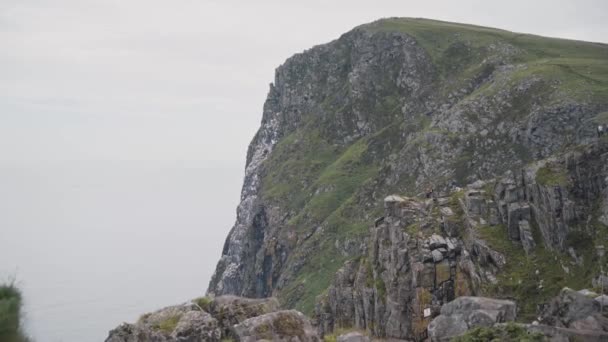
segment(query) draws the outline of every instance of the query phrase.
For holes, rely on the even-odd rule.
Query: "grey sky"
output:
[[[516,31],[592,41],[608,41],[608,0],[549,1],[429,0],[246,1],[164,0],[0,0],[0,201],[0,242],[0,277],[15,268],[23,282],[29,330],[38,341],[101,341],[109,329],[122,322],[135,320],[142,313],[202,295],[221,252],[223,241],[234,220],[247,146],[259,125],[263,104],[276,67],[292,54],[334,39],[355,26],[384,17],[423,17],[497,27]],[[39,161],[77,161],[42,166]]]
[[[259,124],[262,105],[275,68],[291,55],[317,44],[329,41],[359,24],[390,16],[424,17],[477,24],[545,35],[604,42],[608,41],[608,2],[604,0],[568,1],[432,1],[317,1],[230,1],[178,0],[3,0],[0,5],[0,161],[73,160],[178,160],[243,162],[247,145]]]

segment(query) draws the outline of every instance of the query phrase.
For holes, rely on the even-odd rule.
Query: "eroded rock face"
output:
[[[234,335],[237,340],[243,342],[268,341],[312,342],[320,341],[308,318],[301,313],[294,310],[279,311],[251,318],[233,326]]]
[[[376,336],[395,338],[417,338],[428,324],[420,308],[428,309],[431,316],[439,313],[439,307],[449,308],[449,302],[459,296],[479,293],[482,284],[496,284],[499,272],[509,261],[482,238],[485,233],[522,245],[522,253],[531,254],[539,243],[565,253],[567,247],[574,263],[581,265],[581,252],[566,244],[567,237],[574,231],[581,218],[594,219],[592,209],[587,203],[600,203],[607,185],[605,181],[608,170],[608,144],[600,142],[567,154],[560,158],[542,161],[522,169],[518,177],[509,171],[501,178],[469,185],[458,202],[441,196],[427,201],[391,195],[385,199],[385,216],[371,227],[367,255],[358,261],[349,261],[338,273],[327,295],[319,299],[316,313],[322,335],[338,327],[355,327],[368,330]],[[565,184],[546,184],[547,170],[540,170],[549,163],[571,166],[549,171],[558,173]],[[454,317],[443,317],[444,324],[459,332],[466,325]],[[478,319],[480,324],[497,321],[496,317],[476,313],[469,321]],[[578,323],[579,328],[596,326],[592,318],[586,318]],[[532,224],[540,228],[540,241],[532,233]],[[551,324],[562,327],[570,325]],[[507,319],[513,320],[514,313]]]
[[[520,228],[522,220],[533,222],[538,226],[543,238],[543,242],[546,247],[562,251],[566,249],[566,239],[576,226],[593,215],[594,206],[589,204],[598,203],[601,209],[606,204],[605,196],[608,186],[608,147],[606,143],[601,141],[567,153],[560,157],[541,161],[524,168],[518,177],[509,172],[497,184],[495,192],[502,221],[508,224],[510,237],[515,240],[521,239],[520,230],[526,230],[525,224]],[[599,211],[598,221],[602,219],[602,210]],[[523,232],[528,241],[530,236]]]
[[[465,241],[433,232],[440,231],[444,220],[436,214],[449,211],[433,207],[438,204],[442,209],[449,209],[449,202],[443,201],[443,207],[434,201],[424,201],[390,195],[385,200],[385,216],[372,227],[366,256],[356,261],[349,261],[336,275],[335,279],[326,296],[319,299],[315,315],[321,335],[342,327],[353,327],[368,331],[375,336],[397,339],[412,339],[423,335],[433,313],[438,314],[441,306],[453,300],[457,296],[470,294],[475,291],[474,282],[479,283],[486,274],[464,249]],[[420,234],[408,233],[408,229],[421,228]],[[425,228],[428,232],[427,237],[422,234]],[[461,231],[466,228],[459,223]]]
[[[360,26],[327,44],[316,46],[289,59],[277,69],[264,106],[261,126],[249,147],[243,187],[236,221],[227,239],[208,291],[211,295],[231,294],[250,297],[277,295],[291,307],[302,307],[323,290],[306,288],[300,275],[315,268],[312,256],[331,260],[334,247],[342,259],[354,259],[368,253],[363,240],[369,236],[356,227],[373,219],[384,195],[395,192],[412,196],[432,187],[437,194],[452,187],[499,176],[507,169],[518,170],[531,161],[548,157],[568,146],[592,141],[595,137],[595,125],[589,120],[608,108],[605,98],[586,96],[584,101],[560,89],[561,81],[530,71],[536,64],[522,62],[537,54],[498,30],[489,38],[487,28],[478,32],[484,39],[470,39],[476,33],[472,28],[450,24],[450,29],[436,30],[439,23],[425,20],[392,18]],[[544,188],[534,197],[547,199],[527,205],[519,196],[529,183],[522,183],[520,174],[514,174],[512,183],[506,184],[507,197],[500,197],[506,208],[486,201],[483,186],[477,186],[465,200],[470,216],[487,216],[489,223],[508,222],[510,237],[519,239],[521,222],[537,211],[547,240],[553,228],[561,230],[550,246],[562,246],[568,219],[579,215],[571,203],[562,200],[563,190]],[[458,228],[449,211],[443,211],[444,236],[456,237]],[[563,220],[541,215],[563,211]],[[324,280],[337,270],[333,267],[322,270]],[[338,167],[340,177],[326,173]],[[341,181],[345,178],[356,179],[356,184]],[[597,44],[586,48],[604,50]],[[608,221],[607,208],[601,220]],[[449,37],[435,37],[438,31]],[[331,240],[331,249],[322,242]],[[297,153],[309,149],[310,154]]]
[[[124,323],[110,332],[106,342],[212,342],[237,337],[235,326],[249,322],[255,322],[256,317],[266,317],[260,321],[269,321],[272,327],[278,328],[277,335],[289,327],[305,331],[303,335],[294,336],[302,339],[293,339],[293,341],[315,341],[315,335],[310,333],[311,329],[308,321],[301,313],[294,311],[279,311],[278,301],[274,298],[258,299],[253,299],[230,296],[221,296],[211,300],[197,301],[180,305],[167,307],[151,313],[143,315],[135,324]],[[276,312],[276,315],[266,316]]]
[[[382,115],[370,110],[370,101],[382,101],[378,92],[400,89],[403,101],[408,100],[407,112],[424,111],[424,102],[418,99],[428,97],[433,75],[429,58],[424,50],[411,36],[404,34],[373,34],[366,30],[355,30],[346,34],[335,42],[318,46],[288,59],[276,72],[263,110],[262,125],[249,147],[241,200],[237,210],[237,220],[228,237],[215,273],[208,290],[209,294],[232,294],[250,297],[262,297],[270,295],[272,290],[279,284],[282,269],[292,248],[292,244],[280,231],[284,224],[285,215],[291,215],[278,203],[267,202],[263,197],[262,180],[268,170],[266,162],[280,139],[301,128],[306,124],[306,115],[314,114],[325,132],[331,132],[331,138],[337,145],[347,145],[384,127],[394,119],[387,113]],[[348,112],[337,112],[325,107],[328,103],[350,109]],[[348,96],[338,96],[345,84],[351,89]],[[329,94],[336,97],[335,101],[326,101]],[[314,189],[320,192],[330,191],[334,189]],[[345,59],[349,60],[348,64],[342,64]],[[390,84],[384,84],[388,79]]]

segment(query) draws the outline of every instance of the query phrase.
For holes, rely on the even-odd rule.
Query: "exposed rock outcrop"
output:
[[[589,242],[594,231],[590,225],[582,229],[580,224],[599,217],[588,203],[603,203],[602,193],[606,191],[608,175],[608,142],[599,142],[565,153],[562,157],[544,160],[522,168],[519,178],[510,171],[500,178],[472,184],[465,190],[453,192],[450,196],[424,200],[394,195],[385,198],[385,215],[371,227],[367,254],[360,259],[348,261],[338,272],[327,294],[319,299],[316,314],[321,335],[343,326],[366,329],[376,336],[415,339],[424,334],[431,318],[439,313],[439,308],[459,296],[483,293],[482,285],[493,284],[500,287],[497,277],[510,261],[483,237],[492,237],[492,244],[498,239],[514,246],[521,245],[521,253],[532,257],[537,245],[567,254],[575,267],[583,267],[583,253],[598,262]],[[541,169],[549,165],[572,165],[558,172],[567,182],[563,184],[547,184],[546,177],[556,177]],[[468,330],[472,325],[461,319],[444,315],[441,326],[450,326],[453,332]],[[581,329],[600,324],[586,316],[576,326]],[[571,328],[569,324],[551,322],[553,326]],[[547,317],[555,317],[562,309],[556,309]],[[600,275],[594,282],[596,286],[603,281]],[[539,279],[537,287],[543,289],[543,280]],[[535,226],[538,230],[537,237],[533,232]],[[534,273],[523,276],[534,278]],[[591,286],[591,278],[586,285]]]
[[[472,279],[478,282],[487,275],[472,260],[468,252],[462,253],[464,243],[461,239],[440,235],[442,220],[437,213],[442,211],[434,207],[434,201],[424,201],[396,196],[390,196],[385,199],[385,217],[381,220],[377,220],[368,243],[368,254],[357,261],[349,261],[337,274],[328,294],[320,299],[315,313],[321,335],[340,327],[354,327],[368,330],[376,336],[401,339],[417,338],[426,332],[426,327],[433,315],[438,314],[441,307],[458,296],[472,294],[475,290]],[[449,208],[449,203],[445,202],[443,208]]]
[[[218,320],[219,326],[223,329],[222,334],[228,337],[233,326],[242,322],[247,319],[259,316],[280,310],[280,306],[278,300],[274,298],[255,299],[232,296],[221,296],[213,299],[203,308]]]
[[[544,324],[564,328],[568,328],[580,330],[608,331],[608,319],[601,314],[600,309],[600,302],[579,292],[566,288],[561,291],[559,295],[549,302],[540,312],[540,322]]]
[[[307,317],[301,313],[293,310],[287,311],[279,311],[255,317],[248,319],[233,327],[234,333],[237,340],[242,342],[269,341],[315,342],[320,340]]]
[[[495,186],[495,195],[502,221],[507,224],[510,239],[521,240],[529,251],[533,246],[533,240],[529,230],[529,222],[534,222],[539,228],[545,247],[565,251],[568,234],[576,230],[578,225],[586,223],[587,219],[594,216],[595,204],[601,208],[606,205],[606,193],[608,186],[608,145],[603,141],[570,151],[559,157],[540,161],[522,169],[518,176],[509,171]],[[597,220],[601,220],[601,211],[595,215]]]
[[[441,307],[441,314],[435,318],[428,326],[428,335],[432,341],[448,341],[452,338],[458,336],[471,329],[477,327],[491,327],[498,323],[514,321],[516,316],[516,305],[513,301],[501,300],[479,297],[460,297],[455,300]]]
[[[565,288],[541,311],[541,321],[533,324],[518,324],[506,330],[512,332],[522,328],[532,334],[536,334],[533,340],[543,340],[556,342],[579,341],[608,341],[608,319],[599,313],[599,306],[597,302],[582,293]],[[430,341],[448,341],[455,337],[459,336],[476,327],[495,328],[499,331],[504,330],[504,323],[514,321],[516,316],[516,306],[514,302],[510,301],[476,297],[462,297],[442,307],[441,314],[434,319],[428,327]],[[487,337],[500,335],[485,333]],[[509,338],[514,341],[519,339]]]
[[[281,311],[276,298],[252,299],[230,296],[223,296],[212,299],[204,298],[180,305],[167,307],[151,313],[143,315],[135,324],[124,323],[110,332],[106,342],[216,342],[226,339],[236,339],[240,341],[256,341],[262,339],[306,342],[319,340],[308,319],[302,314],[296,311]]]
[[[192,303],[188,303],[183,305],[168,307],[149,314],[143,315],[137,323],[133,324],[124,323],[110,332],[106,342],[133,342],[156,341],[160,342],[179,341],[205,341],[216,342],[221,340],[222,336],[221,328],[216,319],[208,313],[202,310]]]

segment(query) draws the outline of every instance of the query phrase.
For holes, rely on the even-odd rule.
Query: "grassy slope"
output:
[[[325,226],[325,237],[319,243],[313,256],[294,254],[292,258],[306,258],[307,262],[295,281],[291,282],[279,295],[284,302],[307,313],[313,310],[314,298],[328,286],[336,270],[343,265],[344,259],[333,245],[336,239],[342,240],[349,236],[366,234],[371,216],[378,212],[378,207],[363,211],[356,198],[357,192],[363,185],[372,181],[378,176],[381,165],[374,161],[369,147],[375,137],[362,138],[348,146],[339,146],[331,143],[331,137],[326,136],[311,122],[281,140],[267,163],[268,174],[263,178],[263,197],[271,202],[280,204],[291,215],[288,225],[304,235],[320,225]],[[519,50],[510,58],[512,63],[527,65],[512,76],[512,81],[536,75],[556,81],[560,90],[572,96],[586,100],[608,97],[608,46],[599,44],[548,38],[474,26],[419,19],[385,19],[362,27],[375,32],[404,32],[413,36],[427,51],[440,73],[439,78],[444,84],[440,90],[446,93],[459,88],[484,68],[483,62],[488,53],[488,46],[505,42],[513,45]],[[399,130],[388,130],[378,135],[398,134]],[[485,89],[481,88],[470,96],[482,96]],[[403,128],[406,123],[396,122],[394,126]],[[328,96],[342,96],[336,93]]]
[[[572,258],[565,254],[549,251],[540,243],[527,258],[520,244],[507,239],[506,227],[502,226],[482,227],[478,230],[491,247],[506,256],[507,260],[506,266],[498,275],[498,285],[487,284],[483,291],[485,295],[507,298],[515,298],[518,304],[518,320],[530,322],[536,319],[537,305],[545,302],[551,298],[556,296],[563,287],[570,287],[577,290],[585,288],[591,288],[591,278],[597,275],[599,267],[594,257],[594,249],[592,244],[576,249],[583,254],[583,264],[579,266],[572,263]],[[537,242],[542,241],[538,231],[535,227],[535,238]],[[562,265],[568,268],[569,273],[564,272]]]
[[[608,94],[608,45],[595,43],[544,37],[470,25],[422,19],[386,19],[364,26],[375,32],[402,32],[412,35],[425,48],[445,78],[450,77],[458,68],[458,73],[465,67],[474,67],[485,58],[483,51],[489,46],[501,42],[511,44],[521,50],[514,57],[513,62],[526,64],[527,68],[519,72],[515,77],[526,77],[532,75],[540,75],[550,79],[559,80],[561,89],[574,95],[605,99]],[[467,42],[471,50],[464,54],[453,50],[456,41]],[[466,70],[461,76],[466,76]]]

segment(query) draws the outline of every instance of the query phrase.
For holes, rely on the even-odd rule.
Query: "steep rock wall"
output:
[[[382,213],[382,200],[389,192],[414,196],[432,186],[438,192],[479,180],[499,176],[509,169],[515,172],[531,161],[547,158],[567,147],[592,141],[595,137],[595,121],[608,107],[605,89],[608,81],[601,78],[607,68],[608,49],[605,45],[557,40],[471,26],[416,19],[387,19],[358,27],[330,43],[312,48],[287,60],[277,71],[264,108],[261,127],[249,147],[245,179],[235,225],[229,235],[208,290],[210,294],[233,294],[252,297],[277,296],[286,307],[294,307],[310,314],[314,308],[315,298],[330,285],[334,274],[346,261],[367,255],[368,223]],[[482,243],[474,248],[492,265],[499,263]],[[537,203],[538,216],[556,208],[548,207],[558,202]],[[575,215],[577,209],[564,201],[562,209],[566,215]],[[519,218],[510,227],[514,238],[520,229]],[[562,243],[559,239],[548,244],[559,247]],[[548,198],[560,197],[558,193],[547,193]],[[581,66],[579,60],[594,61]],[[554,225],[549,216],[546,225]]]

